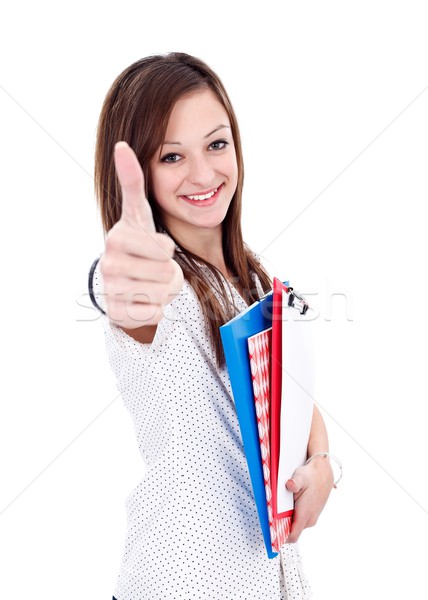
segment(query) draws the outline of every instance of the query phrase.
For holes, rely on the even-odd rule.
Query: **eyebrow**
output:
[[[210,137],[211,135],[224,128],[226,128],[230,129],[231,128],[227,125],[219,124],[216,128],[206,135],[205,134],[204,139],[206,139]],[[180,142],[166,141],[166,139],[163,143],[163,147],[165,145],[181,145],[181,143]]]

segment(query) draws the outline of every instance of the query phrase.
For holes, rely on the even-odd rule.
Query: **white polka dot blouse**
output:
[[[217,366],[199,302],[192,287],[186,281],[180,294],[165,310],[152,344],[140,344],[111,322],[106,315],[101,316],[109,362],[117,378],[117,387],[133,420],[140,451],[147,470],[140,483],[126,499],[127,535],[114,595],[117,600],[187,600],[194,599],[225,600],[301,600],[313,597],[303,572],[297,544],[285,544],[276,558],[267,558],[253,495],[227,370]],[[103,282],[98,267],[94,274],[94,292],[96,300],[102,306]],[[232,286],[230,299],[241,310],[247,307],[243,299]]]

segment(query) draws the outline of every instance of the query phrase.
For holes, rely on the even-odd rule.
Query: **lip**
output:
[[[192,200],[184,195],[178,196],[187,203],[191,204],[193,206],[206,207],[210,206],[216,202],[219,196],[224,184],[221,184],[217,189],[217,191],[214,195],[209,198],[205,200]],[[199,192],[196,194],[190,194],[193,195],[205,195],[211,192],[217,188],[212,188],[206,191]]]

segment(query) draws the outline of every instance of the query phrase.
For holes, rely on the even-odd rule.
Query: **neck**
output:
[[[199,229],[197,235],[185,236],[176,231],[172,232],[179,245],[182,245],[191,252],[215,266],[227,278],[229,274],[225,262],[222,244],[222,227],[212,229]]]

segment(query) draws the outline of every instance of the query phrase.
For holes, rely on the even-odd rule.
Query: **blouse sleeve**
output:
[[[149,367],[152,361],[168,342],[174,329],[175,316],[173,307],[169,305],[164,307],[164,316],[158,324],[154,338],[151,343],[140,343],[126,333],[123,329],[111,322],[106,312],[106,308],[103,278],[99,268],[99,258],[92,264],[89,280],[89,293],[93,303],[101,313],[101,320],[104,331],[106,348],[110,365],[117,378],[119,391],[123,386],[123,379],[129,371],[129,361],[132,360],[135,367],[145,370]]]

